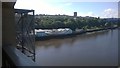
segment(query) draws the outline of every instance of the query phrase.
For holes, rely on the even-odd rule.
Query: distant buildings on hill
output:
[[[85,16],[86,17],[78,16],[76,11],[75,13],[74,11],[73,16],[65,15],[66,14],[61,15],[59,14],[54,15],[42,14],[36,14],[35,17],[36,18],[49,17],[70,17],[75,18],[79,17],[88,19],[91,18],[99,18],[101,17],[97,17]],[[118,18],[100,18],[103,19],[112,20],[116,20]]]
[[[74,17],[77,17],[77,12],[74,12]]]

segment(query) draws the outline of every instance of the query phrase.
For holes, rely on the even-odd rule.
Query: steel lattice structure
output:
[[[35,62],[35,43],[34,45],[35,41],[35,37],[34,26],[34,10],[30,10],[20,9],[15,9],[15,15],[16,29],[17,37],[16,35],[17,44],[17,48],[23,53],[29,57],[31,57]]]

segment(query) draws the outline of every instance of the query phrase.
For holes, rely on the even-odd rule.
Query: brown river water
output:
[[[117,66],[118,62],[118,33],[119,29],[113,29],[115,30],[110,30],[94,32],[82,34],[83,35],[78,35],[74,37],[64,38],[57,39],[53,39],[42,41],[36,41],[36,63],[40,66]]]

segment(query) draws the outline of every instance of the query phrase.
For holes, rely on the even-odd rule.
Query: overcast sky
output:
[[[60,0],[62,1],[48,0],[17,0],[16,5],[15,3],[15,8],[24,9],[31,9],[35,10],[35,14],[48,14],[53,15],[58,14],[73,15],[73,12],[77,12],[78,14],[78,16],[91,16],[96,17],[107,18],[116,17],[114,18],[118,17],[118,5],[117,1],[113,2],[89,2],[73,1],[64,1]]]

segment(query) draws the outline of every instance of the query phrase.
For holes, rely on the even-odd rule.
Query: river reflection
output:
[[[78,35],[74,37],[66,38],[56,39],[52,39],[44,41],[36,41],[36,63],[41,66],[72,66],[113,66],[117,65],[118,57],[118,52],[117,48],[118,44],[118,29],[114,30],[111,30],[95,32],[83,34],[82,35]]]

